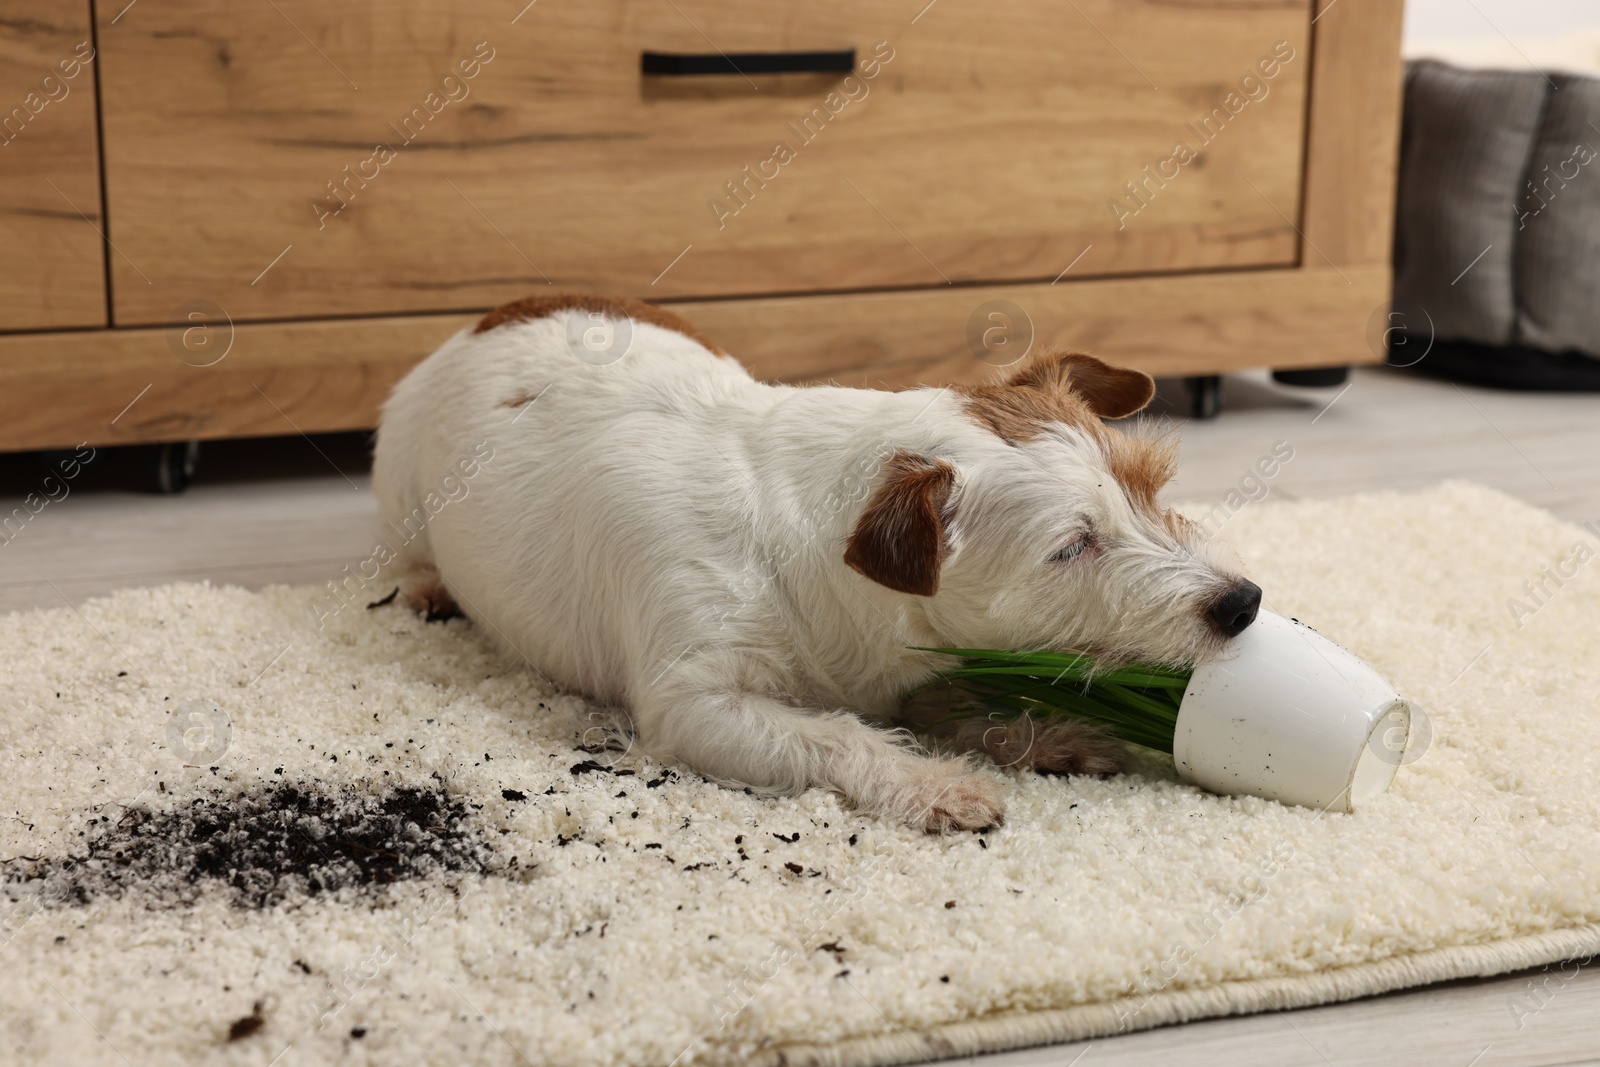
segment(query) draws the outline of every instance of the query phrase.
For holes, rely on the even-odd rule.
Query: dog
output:
[[[893,725],[905,696],[957,661],[919,648],[1072,649],[1110,660],[1192,665],[1217,653],[1255,618],[1261,590],[1214,557],[1199,529],[1156,499],[1174,472],[1176,448],[1170,437],[1123,433],[1104,424],[1139,412],[1155,394],[1150,376],[1079,353],[1047,355],[995,384],[896,391],[764,384],[676,314],[635,300],[563,294],[507,304],[453,337],[400,381],[384,408],[375,446],[374,481],[384,521],[411,534],[392,566],[405,604],[434,616],[458,610],[556,684],[625,711],[643,749],[720,782],[783,795],[827,787],[856,808],[936,832],[984,829],[1003,819],[1003,778],[976,770],[970,753],[931,755]],[[963,737],[1002,764],[1055,773],[1114,771],[1117,748],[1086,727],[1015,725]],[[431,503],[451,484],[463,488],[437,509]]]

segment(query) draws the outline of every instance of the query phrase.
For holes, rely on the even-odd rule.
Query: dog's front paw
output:
[[[908,821],[929,833],[938,834],[986,829],[1002,823],[1005,809],[1001,785],[990,778],[968,772],[929,781],[913,791]]]

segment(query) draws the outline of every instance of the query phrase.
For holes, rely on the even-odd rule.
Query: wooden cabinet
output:
[[[544,288],[599,290],[672,303],[764,377],[889,385],[990,375],[993,360],[970,342],[972,321],[997,299],[1019,314],[1034,345],[1072,345],[1157,371],[1200,374],[1247,366],[1323,365],[1371,360],[1365,324],[1385,301],[1399,89],[1399,0],[992,0],[984,5],[873,0],[498,3],[490,0],[281,0],[265,5],[169,0],[97,9],[112,330],[0,339],[0,447],[367,427],[392,381],[474,313]],[[725,73],[645,74],[643,54],[658,68],[697,63]],[[107,288],[95,277],[73,291],[104,303]],[[774,63],[844,68],[763,74]],[[126,417],[109,418],[148,385]],[[80,219],[78,241],[100,238]]]
[[[103,326],[107,324],[100,190],[95,111],[95,53],[88,0],[0,0],[0,331]]]
[[[1114,0],[1005,0],[931,7],[913,26],[901,0],[832,0],[755,6],[740,0],[606,1],[533,7],[513,26],[499,4],[418,0],[331,5],[315,0],[241,6],[221,0],[158,4],[107,37],[106,147],[111,211],[127,261],[113,261],[118,322],[157,324],[186,299],[209,298],[240,320],[478,308],[512,300],[544,284],[670,298],[820,292],[1053,278],[1089,245],[1080,270],[1098,275],[1294,263],[1308,70],[1309,0],[1145,4]],[[642,77],[642,52],[718,54],[727,53],[853,49],[856,74]],[[1194,143],[1195,160],[1148,179],[1181,139]],[[1137,213],[1123,182],[1142,183],[1150,207]],[[1252,74],[1258,102],[1237,84]]]

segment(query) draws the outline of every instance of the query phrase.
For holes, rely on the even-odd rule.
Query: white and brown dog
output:
[[[1171,441],[1113,431],[1101,421],[1133,415],[1154,395],[1150,377],[1076,353],[1037,360],[1005,383],[898,391],[765,385],[672,313],[634,301],[562,295],[508,304],[448,341],[394,389],[377,438],[374,478],[386,522],[416,529],[399,562],[402,597],[416,610],[460,609],[556,683],[626,710],[644,748],[715,779],[790,794],[815,786],[837,790],[853,805],[936,831],[993,825],[1004,812],[999,782],[960,759],[925,755],[888,724],[905,695],[954,661],[913,647],[1052,648],[1171,664],[1195,664],[1253,621],[1261,590],[1211,559],[1203,536],[1156,500],[1176,461]],[[1115,770],[1115,750],[1085,729],[1059,727],[1034,733],[988,729],[972,740],[1001,763],[1054,772]],[[492,449],[464,496],[435,513],[423,504],[464,460]]]

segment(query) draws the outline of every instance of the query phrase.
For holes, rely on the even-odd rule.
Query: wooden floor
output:
[[[285,438],[206,445],[194,487],[182,497],[158,497],[130,488],[148,474],[149,457],[103,450],[68,487],[68,495],[48,505],[0,545],[0,612],[78,602],[113,589],[185,579],[244,585],[326,582],[370,553],[377,525],[364,439],[356,434],[302,439],[285,426]],[[1600,520],[1600,396],[1514,394],[1460,387],[1373,367],[1356,372],[1348,387],[1322,390],[1281,389],[1260,373],[1227,378],[1223,417],[1210,423],[1183,422],[1176,383],[1166,383],[1153,414],[1179,424],[1185,457],[1172,499],[1218,502],[1281,440],[1295,455],[1269,483],[1274,499],[1333,496],[1376,489],[1411,489],[1458,477],[1489,484],[1577,522]],[[1600,967],[1585,966],[1447,984],[1339,1005],[1202,1022],[1098,1041],[984,1057],[984,1067],[1035,1065],[1337,1065],[1437,1064],[1452,1067],[1530,1067],[1600,1062]],[[0,518],[20,505],[23,494],[40,490],[47,470],[33,457],[0,457]]]

